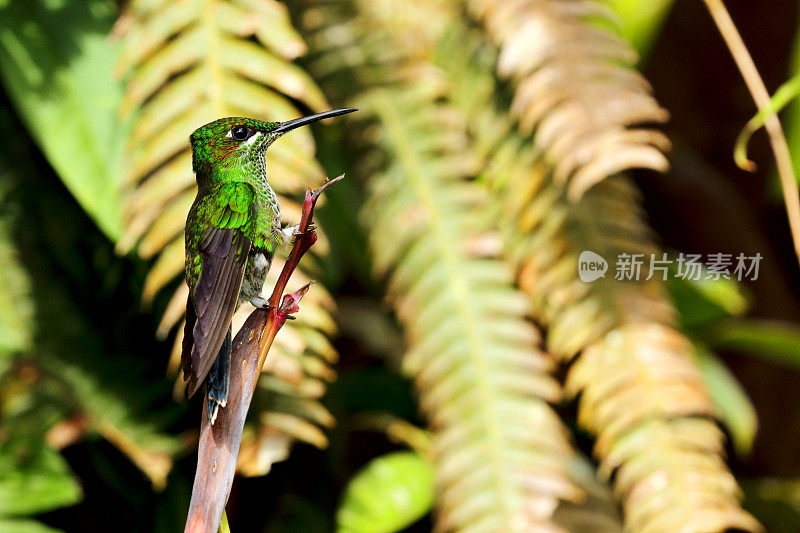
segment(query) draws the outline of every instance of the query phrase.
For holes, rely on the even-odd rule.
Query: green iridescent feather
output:
[[[197,175],[198,193],[187,220],[186,233],[186,275],[190,288],[194,288],[203,268],[198,248],[201,235],[208,227],[229,228],[238,228],[251,240],[254,249],[263,249],[271,254],[278,242],[280,223],[280,210],[274,193],[267,180],[264,158],[265,151],[278,135],[268,134],[281,124],[246,118],[228,117],[208,124],[195,131],[190,138],[193,150],[193,167]],[[237,142],[227,135],[238,124],[264,135],[255,142]]]
[[[276,195],[267,181],[265,159],[266,150],[278,137],[295,128],[325,118],[351,112],[355,109],[340,109],[284,122],[267,122],[241,117],[228,117],[209,123],[194,131],[190,137],[193,155],[192,161],[198,184],[198,191],[187,218],[185,237],[186,254],[185,263],[186,279],[190,289],[187,307],[182,356],[182,364],[191,397],[205,381],[207,386],[209,417],[213,424],[219,406],[226,406],[231,345],[231,319],[240,301],[249,301],[257,306],[265,305],[261,292],[276,246],[292,233],[281,230],[281,214]]]
[[[202,261],[199,249],[201,237],[205,230],[210,227],[238,230],[251,241],[254,249],[264,250],[269,254],[273,254],[277,243],[277,234],[273,229],[279,227],[279,221],[267,218],[265,226],[258,216],[258,211],[254,209],[256,195],[253,186],[244,182],[230,182],[209,185],[206,194],[199,195],[194,203],[187,219],[186,262],[187,281],[191,290],[195,288],[202,270]],[[272,214],[273,209],[267,209],[268,214]]]

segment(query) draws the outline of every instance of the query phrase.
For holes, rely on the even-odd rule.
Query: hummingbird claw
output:
[[[292,238],[300,234],[298,230],[299,224],[280,229],[284,242],[289,243],[292,241]]]
[[[285,242],[290,242],[292,238],[298,236],[307,234],[313,232],[317,229],[315,225],[312,222],[305,231],[299,231],[299,224],[294,225],[283,229],[281,231],[283,234]]]
[[[273,308],[268,302],[268,300],[261,297],[255,297],[250,299],[250,303],[255,307],[260,309],[269,310]]]

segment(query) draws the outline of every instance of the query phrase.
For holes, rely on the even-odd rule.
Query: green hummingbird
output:
[[[257,307],[264,307],[268,304],[260,295],[277,246],[290,240],[294,233],[294,227],[282,229],[280,206],[267,178],[265,160],[266,149],[279,137],[293,129],[322,119],[354,112],[354,107],[329,111],[284,122],[266,122],[250,118],[232,117],[219,119],[195,130],[190,137],[198,191],[188,215],[185,231],[185,273],[190,292],[187,303],[182,358],[184,380],[188,382],[188,396],[194,395],[202,383],[206,383],[209,420],[214,423],[220,406],[224,407],[227,401],[232,344],[231,318],[239,304],[248,300]]]

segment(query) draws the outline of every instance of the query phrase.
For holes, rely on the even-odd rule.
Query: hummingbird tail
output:
[[[207,407],[209,420],[212,425],[215,421],[220,407],[225,407],[227,400],[229,384],[229,376],[232,346],[232,332],[229,326],[227,334],[218,354],[206,378],[207,397],[208,397]]]

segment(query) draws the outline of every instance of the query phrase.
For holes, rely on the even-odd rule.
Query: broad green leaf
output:
[[[738,455],[745,456],[750,454],[757,431],[758,423],[756,412],[754,407],[734,375],[718,357],[702,345],[695,343],[695,350],[696,362],[702,373],[715,407],[719,413],[721,420],[730,432],[734,447]]]
[[[800,327],[794,324],[779,321],[731,319],[709,325],[703,329],[702,334],[704,340],[713,350],[727,350],[739,352],[753,357],[796,369],[800,369]]]
[[[0,450],[0,515],[17,515],[32,514],[74,504],[81,500],[82,496],[81,488],[60,453],[45,446],[42,446],[35,450],[27,450],[33,455],[21,456],[8,449]]]
[[[395,452],[374,459],[355,475],[348,486],[336,516],[337,533],[390,533],[402,530],[416,521],[429,511],[433,503],[434,481],[432,464],[415,452]]]
[[[230,528],[226,511],[223,508],[223,512],[222,516],[221,521],[218,528],[218,533],[230,533]]]
[[[121,84],[112,76],[112,67],[117,54],[117,45],[107,37],[117,11],[116,3],[110,0],[67,1],[61,0],[8,0],[0,3],[0,76],[8,94],[32,135],[65,184],[105,233],[113,239],[121,233],[120,207],[118,180],[124,128],[116,113],[122,93]]]
[[[748,300],[739,283],[731,279],[704,279],[707,272],[703,269],[701,279],[683,279],[676,276],[672,270],[667,282],[667,287],[679,312],[682,324],[687,327],[693,327],[705,324],[713,320],[727,317],[732,315],[736,316],[744,314],[748,307]]]
[[[35,520],[21,519],[0,518],[0,531],[7,533],[57,533],[62,530],[55,529]]]
[[[30,295],[30,280],[28,274],[20,263],[19,258],[19,253],[11,237],[11,221],[5,212],[0,218],[0,285],[0,356],[27,350],[30,346],[33,328],[33,306]],[[9,186],[6,169],[0,168],[0,183],[4,187],[0,192],[0,205],[4,205],[8,191],[4,189]]]
[[[639,52],[643,56],[647,55],[657,36],[662,25],[672,6],[673,0],[609,0],[612,6],[619,16],[622,34]]]
[[[85,263],[75,248],[87,231],[96,231],[86,220],[80,218],[80,208],[61,192],[42,190],[40,177],[33,175],[34,167],[26,157],[30,152],[24,142],[13,142],[13,125],[5,114],[0,113],[0,136],[11,141],[0,150],[0,169],[6,169],[2,182],[6,187],[15,191],[3,204],[5,218],[0,218],[0,237],[3,223],[7,220],[24,246],[19,247],[20,260],[29,276],[33,338],[28,354],[32,363],[49,378],[37,383],[37,394],[50,398],[51,404],[36,400],[31,408],[22,405],[14,406],[6,389],[3,399],[3,424],[13,424],[9,411],[22,419],[10,429],[11,436],[18,437],[31,430],[44,432],[53,422],[46,407],[56,405],[59,411],[79,411],[89,416],[92,427],[127,455],[158,485],[163,483],[171,464],[171,456],[181,447],[178,436],[165,433],[163,429],[179,412],[177,405],[169,400],[170,381],[147,375],[141,353],[131,353],[112,343],[107,333],[97,328],[79,299],[81,291],[102,289],[104,270]],[[43,383],[58,382],[54,389],[43,390]],[[101,240],[107,253],[113,257],[110,243]],[[113,315],[120,320],[127,316],[122,308]],[[36,422],[22,420],[29,413],[37,417]],[[95,254],[101,254],[100,248],[95,248]],[[0,267],[0,280],[5,272]]]

